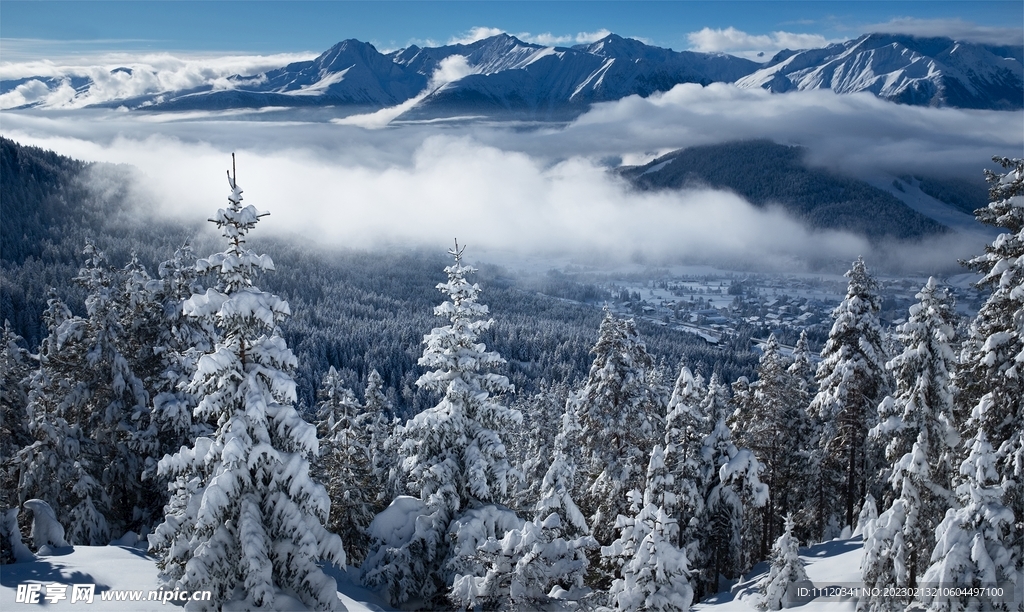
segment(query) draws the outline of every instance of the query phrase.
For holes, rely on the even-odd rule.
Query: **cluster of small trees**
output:
[[[682,363],[674,377],[649,353],[632,322],[604,313],[587,378],[576,386],[557,380],[515,399],[500,356],[482,342],[492,322],[456,243],[435,314],[446,322],[425,336],[417,385],[437,401],[408,420],[397,419],[381,377],[373,371],[360,401],[333,366],[323,378],[312,423],[295,410],[297,360],[279,332],[290,306],[254,283],[274,262],[246,247],[246,237],[265,213],[244,205],[233,174],[229,203],[212,219],[228,242],[227,250],[198,260],[184,247],[151,278],[137,262],[113,271],[91,244],[78,280],[88,293],[86,317],[76,317],[55,297],[44,315],[49,334],[33,357],[6,326],[2,348],[2,507],[15,508],[31,497],[46,500],[75,544],[102,544],[129,530],[146,533],[168,586],[214,592],[213,609],[240,597],[251,607],[270,607],[285,593],[321,610],[338,606],[335,585],[316,564],[322,560],[359,565],[361,580],[396,605],[535,608],[580,598],[616,610],[683,610],[764,559],[772,559],[763,605],[777,610],[788,585],[806,579],[797,554],[799,543],[828,539],[856,526],[865,539],[863,572],[866,585],[911,586],[924,582],[987,585],[1012,581],[1022,559],[1024,450],[1021,364],[1024,359],[1024,162],[1001,160],[1008,173],[991,176],[993,202],[980,218],[1011,230],[970,263],[994,290],[962,341],[954,337],[958,322],[949,293],[930,279],[897,334],[902,351],[889,355],[877,317],[879,298],[863,261],[856,261],[817,368],[804,335],[788,356],[772,335],[763,346],[754,382],[742,377],[730,385],[715,371],[708,380]],[[926,602],[936,609],[1003,605],[998,601],[945,596]],[[889,598],[860,602],[870,610],[895,605]]]

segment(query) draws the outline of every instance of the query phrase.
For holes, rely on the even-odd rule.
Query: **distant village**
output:
[[[783,353],[790,353],[801,331],[807,330],[809,338],[820,348],[832,325],[832,311],[844,297],[848,281],[840,276],[786,275],[752,275],[724,271],[715,273],[645,280],[608,281],[602,286],[614,296],[608,306],[615,314],[635,317],[653,324],[696,335],[710,344],[718,344],[740,335],[749,335],[754,352],[773,332],[781,342]],[[924,277],[877,278],[883,303],[879,318],[883,328],[895,328],[906,321],[909,307],[917,301],[915,296],[928,280]],[[958,313],[973,317],[982,301],[982,296],[973,285],[974,275],[963,274],[941,281],[949,286],[956,299]]]

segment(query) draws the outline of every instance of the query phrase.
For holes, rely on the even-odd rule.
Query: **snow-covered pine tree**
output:
[[[185,317],[183,310],[183,303],[194,294],[203,293],[190,243],[177,248],[172,258],[161,263],[158,268],[159,278],[148,282],[147,287],[159,309],[160,319],[159,332],[153,350],[160,360],[159,372],[152,384],[153,397],[149,423],[144,435],[155,442],[156,450],[151,454],[159,460],[165,454],[173,453],[199,436],[211,433],[213,428],[207,423],[193,421],[193,411],[199,400],[186,389],[194,375],[199,358],[212,350],[218,340],[212,317]],[[155,477],[158,468],[155,463],[146,467],[143,477]]]
[[[585,384],[572,400],[582,430],[580,438],[583,455],[580,467],[579,498],[580,506],[590,522],[592,533],[599,542],[606,543],[613,539],[615,517],[628,511],[627,491],[643,488],[644,465],[662,429],[664,409],[648,385],[648,371],[655,363],[640,340],[632,320],[619,320],[606,311],[595,347],[591,351],[595,356]]]
[[[627,494],[631,507],[629,516],[619,515],[615,524],[621,535],[612,544],[601,548],[601,553],[606,562],[616,567],[620,577],[613,581],[609,593],[612,609],[625,611],[646,610],[662,610],[683,611],[689,609],[693,599],[693,591],[689,583],[690,572],[685,552],[674,545],[677,538],[678,526],[675,519],[663,510],[663,505],[674,504],[672,476],[666,468],[664,450],[660,445],[655,445],[650,456],[644,493],[634,490]]]
[[[886,364],[896,380],[894,396],[887,396],[878,407],[879,422],[868,434],[881,443],[888,441],[885,448],[892,491],[903,500],[906,519],[902,525],[907,575],[899,576],[901,583],[913,587],[928,565],[931,554],[932,535],[947,509],[957,505],[951,489],[959,436],[954,420],[954,405],[951,374],[956,364],[951,345],[956,320],[948,292],[941,290],[934,279],[930,279],[918,296],[919,302],[910,308],[909,320],[898,329],[904,351]]]
[[[175,478],[165,520],[150,537],[150,549],[159,556],[163,579],[172,588],[190,591],[205,590],[213,592],[213,600],[195,604],[216,611],[233,599],[248,608],[273,609],[279,592],[284,592],[319,610],[339,609],[336,583],[316,565],[325,559],[344,566],[345,555],[340,538],[323,528],[331,505],[325,488],[310,478],[308,456],[319,452],[315,427],[303,420],[293,406],[296,387],[291,375],[297,362],[277,328],[290,311],[287,302],[254,286],[258,272],[275,269],[269,256],[256,254],[245,246],[246,237],[264,214],[242,203],[242,192],[233,173],[229,173],[230,201],[212,219],[228,242],[227,250],[196,262],[198,271],[215,270],[218,284],[184,303],[185,316],[214,316],[223,335],[213,351],[201,358],[189,390],[201,398],[195,416],[216,423],[216,432],[160,462],[160,473]],[[185,491],[173,491],[179,483]]]
[[[536,503],[535,518],[519,528],[510,530],[501,538],[491,536],[477,548],[476,556],[484,562],[483,576],[467,575],[456,576],[449,597],[459,607],[481,606],[488,609],[547,609],[554,603],[549,595],[554,588],[570,592],[583,587],[583,580],[589,566],[588,552],[597,548],[597,542],[589,535],[586,521],[571,497],[575,472],[575,464],[571,450],[577,442],[580,429],[572,410],[566,410],[562,417],[562,425],[554,442],[553,458],[540,486],[540,501]]]
[[[982,427],[989,435],[996,454],[995,468],[1005,489],[1006,503],[1016,518],[1012,549],[1020,572],[1024,561],[1024,229],[1024,159],[994,158],[1007,172],[1000,174],[987,171],[990,205],[974,212],[981,222],[1007,230],[986,247],[986,253],[967,262],[968,267],[984,275],[978,286],[992,291],[973,322],[960,359],[962,372],[956,380],[961,390],[958,403],[963,415],[968,418],[962,430],[965,439]]]
[[[19,506],[18,487],[20,464],[17,459],[17,453],[32,442],[27,423],[27,410],[28,398],[26,384],[32,368],[30,356],[24,345],[24,339],[14,331],[5,319],[0,342],[0,513]],[[0,541],[4,541],[0,534]]]
[[[706,477],[705,493],[706,523],[702,554],[703,564],[700,568],[700,580],[705,582],[704,593],[718,593],[718,577],[723,576],[732,579],[740,575],[752,559],[745,558],[742,539],[745,507],[759,507],[768,501],[768,487],[759,481],[761,466],[750,449],[736,447],[726,419],[733,413],[728,387],[720,382],[716,372],[709,383],[707,396],[700,408],[714,424],[710,434],[703,441],[702,452],[711,470]]]
[[[514,464],[518,466],[523,478],[514,491],[512,507],[526,509],[531,508],[541,499],[541,486],[552,462],[555,450],[555,440],[560,430],[557,425],[561,423],[566,406],[570,389],[563,383],[550,384],[543,380],[537,393],[519,397],[513,405],[523,413],[524,421],[523,426],[516,432],[510,432],[509,452],[513,454]],[[566,449],[570,454],[577,449]]]
[[[99,545],[129,529],[142,530],[148,521],[147,509],[154,501],[141,480],[144,463],[136,436],[148,416],[148,393],[130,361],[131,356],[145,356],[144,339],[136,343],[126,326],[135,307],[146,298],[135,294],[138,284],[123,282],[134,273],[145,275],[138,265],[121,272],[110,269],[102,252],[89,242],[84,250],[86,261],[75,280],[87,290],[85,318],[73,317],[60,300],[51,300],[45,319],[50,333],[40,351],[41,369],[33,376],[29,398],[29,428],[36,442],[22,450],[21,497],[42,499],[53,507],[59,522],[69,526],[68,539],[73,543]]]
[[[970,442],[970,454],[960,467],[960,475],[966,480],[956,489],[961,508],[947,510],[945,517],[935,531],[936,544],[922,582],[931,586],[948,587],[934,590],[924,601],[932,611],[945,612],[968,610],[982,610],[1003,611],[1020,610],[1021,602],[1015,599],[1017,581],[1021,579],[1020,569],[1012,551],[1012,534],[1016,517],[1004,503],[1006,491],[997,467],[1000,458],[988,441],[986,431],[981,427]],[[965,589],[997,586],[1005,588],[1002,596],[984,590],[973,592]]]
[[[695,377],[686,366],[681,366],[665,419],[665,458],[666,468],[673,477],[676,500],[672,507],[664,508],[668,514],[677,520],[679,527],[679,537],[675,544],[686,552],[691,568],[701,568],[705,565],[702,543],[706,538],[706,516],[705,499],[711,471],[711,457],[704,454],[703,449],[704,440],[711,432],[711,423],[701,409],[701,404],[707,396],[707,390],[699,376]],[[704,581],[696,580],[694,585],[695,597],[703,597]]]
[[[788,592],[795,585],[809,581],[803,562],[799,555],[799,541],[793,534],[795,523],[791,516],[787,516],[784,523],[784,530],[782,534],[773,545],[770,558],[770,568],[768,574],[757,583],[763,597],[759,608],[769,610],[781,610]]]
[[[856,502],[866,495],[873,467],[867,442],[867,433],[877,420],[877,406],[890,389],[880,326],[877,317],[881,302],[877,292],[877,283],[868,273],[862,257],[858,259],[846,275],[849,279],[847,295],[833,313],[835,319],[815,377],[820,387],[808,410],[821,424],[818,502],[819,535],[823,536],[829,519],[838,519],[848,526],[853,524]]]
[[[323,379],[318,393],[317,426],[321,449],[319,460],[316,464],[315,476],[324,483],[331,501],[330,517],[325,526],[332,532],[341,536],[348,561],[355,565],[360,564],[366,554],[368,543],[367,528],[375,515],[373,501],[372,457],[368,446],[372,416],[364,411],[352,391],[345,386],[333,365]]]
[[[392,604],[403,603],[414,597],[429,602],[445,596],[455,576],[452,569],[461,567],[463,559],[450,558],[449,528],[462,512],[492,504],[506,494],[510,467],[500,432],[523,421],[520,413],[501,404],[500,396],[513,390],[507,378],[489,371],[505,363],[497,352],[488,352],[478,337],[490,327],[494,319],[484,319],[489,309],[478,301],[479,285],[469,283],[465,277],[476,270],[462,263],[463,249],[448,250],[456,262],[444,269],[449,279],[436,287],[449,298],[434,310],[436,316],[447,318],[450,324],[435,328],[424,339],[425,349],[418,363],[428,370],[416,382],[421,388],[444,395],[437,405],[418,414],[395,433],[402,441],[400,452],[409,490],[418,495],[426,510],[416,521],[415,532],[403,547],[380,550],[384,543],[374,542],[363,570],[363,583],[381,589]],[[479,541],[487,541],[487,533]]]
[[[801,502],[794,511],[794,532],[799,541],[809,541],[821,535],[821,531],[815,527],[823,523],[817,518],[820,477],[821,451],[818,443],[820,436],[821,424],[806,408],[816,393],[815,368],[812,358],[807,332],[803,330],[793,351],[792,362],[788,369],[799,387],[798,393],[803,397],[798,401],[805,419],[806,431],[797,432],[798,439],[794,443],[801,455],[802,466],[806,471],[799,476],[799,484],[792,494]]]
[[[786,517],[804,506],[804,478],[809,474],[808,461],[811,426],[805,411],[806,394],[801,387],[800,380],[789,371],[790,362],[781,352],[781,347],[772,333],[763,346],[757,370],[757,380],[749,385],[746,401],[739,406],[733,418],[733,431],[739,444],[753,451],[764,468],[760,478],[769,487],[770,498],[759,513],[758,520],[749,521],[750,534],[748,539],[753,546],[760,549],[759,558],[767,558],[770,546],[778,537]]]
[[[581,430],[574,411],[566,404],[558,434],[555,438],[552,459],[540,485],[540,498],[535,507],[535,519],[546,520],[550,513],[555,512],[560,516],[560,526],[564,533],[572,537],[589,535],[589,529],[585,518],[572,497],[572,493],[575,489],[576,473],[577,469],[574,450],[578,448],[578,441]]]
[[[373,368],[367,377],[367,382],[364,392],[364,409],[369,418],[369,444],[372,485],[369,492],[372,497],[372,506],[375,514],[383,510],[400,492],[391,490],[390,470],[397,465],[397,449],[393,443],[392,437],[394,417],[394,408],[385,392],[383,379],[377,370]]]

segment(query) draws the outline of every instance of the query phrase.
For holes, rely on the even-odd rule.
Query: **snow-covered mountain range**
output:
[[[334,107],[339,114],[359,113],[405,104],[404,118],[427,118],[475,115],[560,119],[578,115],[593,103],[665,91],[680,83],[730,82],[742,87],[761,87],[779,93],[795,89],[831,89],[841,94],[864,91],[904,104],[991,109],[1019,109],[1024,107],[1024,49],[960,42],[945,38],[916,38],[904,35],[872,34],[821,49],[781,52],[764,64],[728,55],[664,49],[612,34],[596,42],[568,47],[544,47],[502,33],[470,44],[407,48],[384,54],[367,42],[344,40],[314,59],[255,74],[213,79],[187,89],[170,88],[143,67],[120,67],[98,74],[95,70],[55,77],[30,77],[0,82],[0,108],[101,106],[157,110],[211,110],[272,107]],[[151,84],[141,88],[132,79]]]
[[[828,88],[838,93],[870,92],[882,98],[911,105],[1010,110],[1022,108],[1022,67],[1024,47],[997,47],[953,41],[947,38],[917,38],[905,35],[869,34],[853,40],[819,49],[780,52],[763,67],[737,81],[740,87],[761,87],[779,93],[795,89],[803,90]]]

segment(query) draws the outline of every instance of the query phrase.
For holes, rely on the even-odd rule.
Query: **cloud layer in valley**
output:
[[[6,62],[0,65],[0,80],[14,80],[41,77],[65,82],[60,86],[51,90],[43,81],[31,79],[0,95],[0,109],[14,108],[28,104],[39,103],[46,107],[79,107],[150,94],[209,86],[215,89],[232,87],[227,78],[234,75],[253,75],[283,66],[291,62],[313,59],[317,54],[287,54],[205,57],[177,56],[165,53],[143,55],[141,56],[118,53],[50,61]],[[70,80],[76,77],[89,77],[93,82],[87,94],[77,96]]]
[[[645,162],[671,149],[761,137],[806,146],[810,161],[853,173],[948,173],[977,177],[992,155],[1014,154],[1024,148],[1021,113],[898,106],[866,95],[839,96],[829,92],[797,92],[781,95],[723,85],[681,85],[664,94],[603,104],[566,126],[512,126],[485,124],[398,124],[378,131],[308,120],[299,112],[264,113],[257,122],[226,114],[142,114],[107,111],[5,111],[3,135],[81,159],[131,164],[140,169],[133,196],[161,213],[189,223],[201,223],[226,197],[223,172],[232,150],[238,153],[240,179],[248,202],[272,212],[262,231],[304,235],[322,245],[366,248],[384,245],[445,247],[453,237],[481,247],[531,253],[569,253],[652,260],[718,262],[802,270],[824,261],[848,261],[859,254],[883,256],[913,270],[955,266],[956,258],[980,251],[985,241],[976,236],[953,236],[909,247],[878,249],[849,234],[811,230],[779,210],[755,208],[733,194],[706,190],[651,193],[636,192],[607,170],[610,165]]]

